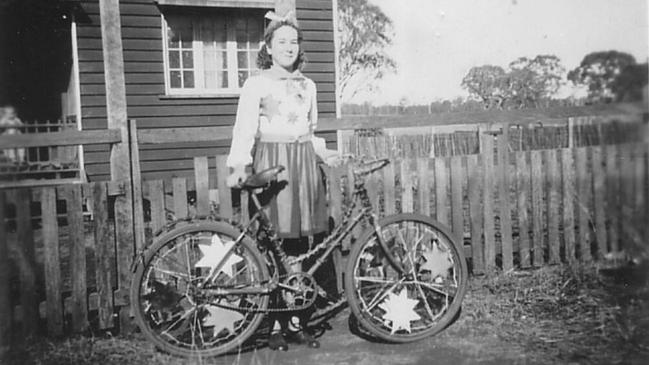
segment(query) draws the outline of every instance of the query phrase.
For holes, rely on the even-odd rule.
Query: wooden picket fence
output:
[[[415,212],[431,216],[449,227],[464,244],[465,251],[472,264],[474,273],[519,267],[524,268],[562,262],[590,261],[612,251],[644,245],[647,239],[642,223],[647,220],[647,144],[640,143],[510,152],[504,139],[485,134],[482,139],[484,149],[493,153],[433,158],[399,159],[369,177],[366,186],[372,202],[380,216],[403,212]],[[143,182],[143,198],[145,202],[145,224],[148,232],[156,232],[171,220],[190,216],[216,214],[245,221],[247,204],[234,204],[230,189],[225,188],[225,156],[194,158],[195,175],[193,179],[175,178],[171,181],[151,180]],[[349,165],[327,170],[330,215],[336,222],[352,190]],[[209,160],[215,158],[216,176],[208,175]],[[243,192],[240,201],[248,201]]]
[[[463,245],[473,274],[597,259],[606,253],[647,248],[648,144],[644,142],[519,151],[511,148],[507,137],[488,131],[479,135],[481,153],[439,157],[393,158],[390,165],[368,177],[367,187],[372,203],[381,216],[402,212],[416,212],[431,216],[449,227]],[[141,245],[171,220],[212,214],[243,221],[247,216],[247,196],[234,193],[225,186],[225,156],[194,157],[194,177],[159,180],[108,182],[0,190],[0,276],[0,347],[19,333],[26,335],[45,332],[53,335],[90,329],[130,328],[128,295],[133,257]],[[330,217],[338,218],[351,192],[350,165],[327,170]],[[335,258],[340,276],[346,248]],[[137,168],[137,142],[129,141],[135,148],[131,164]]]
[[[104,329],[114,327],[114,308],[127,306],[131,272],[130,265],[133,255],[133,228],[129,182],[97,182],[86,184],[70,184],[57,187],[25,188],[7,190],[0,192],[0,206],[15,213],[8,223],[0,226],[0,267],[7,271],[1,276],[19,284],[18,296],[6,286],[7,282],[3,280],[0,298],[4,325],[19,322],[25,335],[41,332],[40,318],[46,319],[47,332],[52,335],[64,334],[64,327],[73,332],[82,332],[89,328],[89,312],[95,312],[96,327]],[[120,315],[128,317],[128,310],[122,310]],[[7,307],[11,315],[7,316]]]

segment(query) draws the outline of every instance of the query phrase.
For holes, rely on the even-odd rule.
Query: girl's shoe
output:
[[[317,340],[309,333],[303,330],[299,331],[290,333],[290,338],[291,342],[302,345],[306,345],[310,348],[319,348],[321,343]]]
[[[288,346],[286,341],[284,337],[281,332],[275,332],[277,333],[273,333],[269,336],[268,343],[270,349],[273,350],[287,351],[288,350]]]

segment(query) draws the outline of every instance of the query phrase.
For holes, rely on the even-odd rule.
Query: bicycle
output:
[[[191,221],[184,224],[171,224],[137,259],[130,294],[133,312],[137,323],[143,334],[160,349],[171,354],[188,357],[207,357],[228,353],[243,345],[255,332],[268,313],[319,307],[312,317],[315,322],[337,312],[348,302],[353,316],[364,330],[379,339],[399,343],[416,341],[442,331],[458,313],[467,287],[467,265],[461,246],[446,227],[426,216],[414,214],[397,214],[378,219],[365,188],[365,177],[389,163],[387,158],[368,162],[357,162],[353,169],[354,186],[352,203],[344,209],[341,221],[322,242],[295,259],[287,256],[255,192],[276,182],[276,176],[284,169],[280,165],[250,176],[240,187],[248,191],[256,209],[248,224],[240,226],[219,219]],[[314,277],[316,272],[362,220],[369,227],[351,247],[344,273],[344,293],[332,293],[321,287]],[[307,259],[315,259],[315,263],[307,271],[296,271],[291,268]],[[281,299],[270,306],[272,294]],[[360,212],[351,217],[356,206]]]

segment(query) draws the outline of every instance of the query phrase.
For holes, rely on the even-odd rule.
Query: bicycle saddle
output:
[[[285,166],[279,165],[261,171],[248,177],[245,181],[240,184],[241,189],[254,189],[263,187],[267,185],[272,181],[275,180],[278,174],[285,170]]]

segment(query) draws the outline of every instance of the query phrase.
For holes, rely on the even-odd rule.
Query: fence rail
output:
[[[78,145],[104,144],[114,144],[122,141],[121,131],[115,129],[101,130],[89,130],[81,131],[74,129],[76,125],[49,123],[51,124],[33,124],[22,126],[24,133],[18,134],[0,135],[0,146],[4,146],[0,152],[0,188],[61,184],[81,181],[81,169]]]

